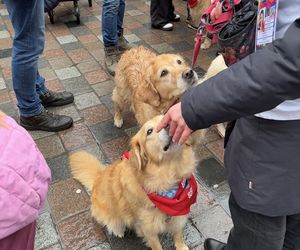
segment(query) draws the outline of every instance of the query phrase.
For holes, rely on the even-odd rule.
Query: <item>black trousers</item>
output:
[[[172,0],[151,0],[150,11],[151,18],[151,22],[152,26],[157,27],[161,27],[170,22],[174,19],[175,16],[174,11],[174,5],[172,4]]]
[[[248,211],[240,207],[236,202],[232,194],[230,194],[229,205],[234,226],[231,231],[228,240],[226,250],[300,250],[300,214],[290,215],[291,216],[270,217]]]

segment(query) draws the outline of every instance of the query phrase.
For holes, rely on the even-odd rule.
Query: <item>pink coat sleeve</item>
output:
[[[0,126],[0,212],[0,239],[4,238],[32,222],[38,217],[39,212],[43,205],[46,198],[49,184],[51,180],[51,173],[44,158],[31,137],[26,130],[21,127],[10,117],[4,117],[6,127]]]

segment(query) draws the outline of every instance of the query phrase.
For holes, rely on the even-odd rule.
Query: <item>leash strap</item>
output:
[[[194,69],[195,65],[197,61],[198,56],[201,44],[203,34],[204,30],[204,25],[200,24],[200,25],[197,31],[195,39],[196,40],[195,43],[193,51],[192,62],[191,68]]]

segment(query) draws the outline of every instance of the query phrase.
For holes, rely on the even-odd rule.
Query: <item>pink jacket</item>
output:
[[[51,180],[51,173],[44,158],[31,137],[26,130],[21,127],[11,117],[5,116],[0,118],[2,121],[4,118],[4,126],[0,123],[0,239],[2,239],[34,221],[38,216],[40,208],[41,209],[46,198],[49,183]]]

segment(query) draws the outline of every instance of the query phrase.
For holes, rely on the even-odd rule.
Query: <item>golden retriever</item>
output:
[[[157,115],[165,113],[181,96],[189,87],[197,83],[198,79],[197,75],[186,63],[180,55],[172,54],[163,54],[159,55],[141,46],[132,49],[124,53],[117,65],[115,79],[116,85],[113,91],[112,99],[114,104],[114,126],[121,127],[123,123],[122,113],[126,105],[130,106],[134,113],[137,121],[139,125],[143,125],[147,121]]]
[[[157,133],[155,129],[162,117],[163,116],[157,116],[144,124],[136,135],[131,139],[131,149],[129,153],[129,159],[118,160],[110,165],[105,167],[94,157],[84,152],[77,152],[70,156],[70,167],[74,178],[78,180],[85,186],[92,191],[91,198],[91,212],[93,217],[102,225],[106,225],[108,230],[117,236],[123,237],[126,228],[134,229],[140,237],[143,237],[148,246],[156,250],[162,249],[158,236],[161,233],[168,232],[173,235],[176,249],[181,250],[189,250],[183,240],[183,229],[187,220],[187,215],[174,216],[170,216],[158,209],[147,197],[147,193],[164,191],[168,190],[178,183],[189,178],[192,174],[195,168],[196,164],[193,151],[190,147],[185,145],[181,146],[172,143],[172,138],[168,135],[168,131],[164,129]]]

